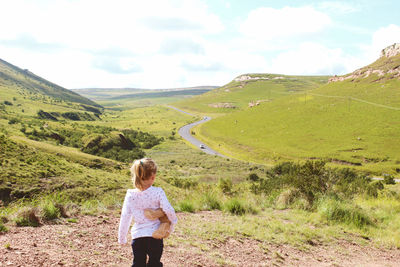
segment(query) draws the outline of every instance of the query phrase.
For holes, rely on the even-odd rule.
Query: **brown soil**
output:
[[[51,225],[44,225],[38,228],[28,227],[10,227],[9,232],[4,234],[0,235],[0,266],[130,266],[132,260],[131,249],[129,245],[121,246],[117,243],[117,233],[119,218],[115,215],[103,216],[87,216],[79,217],[77,223],[67,223]],[[196,240],[196,242],[205,244],[212,249],[202,251],[188,243],[176,242],[167,242],[162,259],[164,266],[302,266],[400,266],[400,250],[379,249],[371,245],[367,247],[347,241],[340,241],[336,244],[329,245],[316,243],[310,244],[312,248],[306,251],[286,245],[279,245],[241,237],[239,238],[230,238],[223,241],[211,240]],[[179,220],[184,220],[188,216],[195,216],[195,219],[211,221],[223,218],[223,213],[217,212],[200,212],[195,214],[178,213]],[[186,234],[180,231],[179,222],[171,239],[184,240]]]

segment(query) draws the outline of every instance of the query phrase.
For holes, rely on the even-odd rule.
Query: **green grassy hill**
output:
[[[163,104],[167,104],[189,98],[193,96],[202,94],[218,87],[215,86],[199,86],[197,87],[165,89],[146,89],[124,88],[99,88],[75,89],[74,91],[99,103],[105,107],[116,110],[126,110],[135,107],[145,107]]]
[[[4,61],[0,61],[0,204],[20,201],[24,199],[30,200],[40,196],[59,193],[69,199],[76,200],[86,200],[96,196],[100,197],[111,190],[118,189],[112,183],[123,184],[121,188],[125,188],[130,181],[126,177],[126,171],[122,169],[125,163],[144,156],[144,151],[162,142],[163,138],[138,129],[130,127],[126,124],[111,125],[108,120],[114,117],[115,113],[105,112],[102,107],[95,102],[45,80],[27,71],[14,66]],[[163,122],[172,125],[172,120]],[[125,185],[120,181],[126,180]]]
[[[213,98],[217,101],[234,103],[239,107],[229,114],[215,119],[198,127],[196,135],[222,153],[239,158],[262,163],[273,163],[288,160],[324,159],[336,166],[350,166],[380,175],[384,173],[397,174],[400,170],[400,145],[398,141],[400,137],[400,89],[399,71],[400,55],[388,58],[382,57],[372,64],[342,77],[333,77],[329,83],[311,88],[306,86],[299,90],[284,88],[283,80],[271,81],[259,81],[246,84],[241,89],[239,82],[233,82],[224,87],[199,97],[197,104],[190,101],[178,103],[180,107],[199,111],[213,112],[208,105]],[[262,94],[268,94],[269,90],[280,93],[281,97],[275,97],[254,107],[246,107],[245,103],[250,100],[260,99]],[[231,92],[225,92],[224,88],[235,87]]]
[[[271,74],[246,74],[238,77],[234,80],[226,85],[204,94],[174,103],[175,106],[201,113],[229,113],[246,109],[251,105],[263,104],[285,96],[289,94],[301,92],[315,88],[327,82],[328,76],[294,76]]]
[[[9,90],[14,90],[23,95],[42,95],[46,96],[51,97],[58,100],[65,101],[74,102],[83,104],[100,107],[98,104],[76,93],[50,82],[30,72],[30,71],[21,69],[5,61],[0,59],[0,86]]]

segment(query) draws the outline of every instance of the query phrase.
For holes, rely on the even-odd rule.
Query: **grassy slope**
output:
[[[95,106],[99,106],[96,103],[80,95],[55,84],[48,81],[32,73],[27,70],[23,70],[7,62],[0,59],[0,86],[9,88],[9,90],[15,90],[22,94],[26,95],[30,94],[42,96],[44,95],[55,99],[85,104]]]
[[[370,213],[378,222],[382,222],[385,227],[369,227],[365,229],[355,229],[350,226],[332,225],[316,212],[289,209],[284,213],[273,210],[276,195],[253,195],[244,179],[251,173],[256,173],[262,178],[265,174],[264,166],[228,159],[210,156],[186,146],[181,140],[171,140],[167,138],[164,143],[148,151],[147,155],[155,159],[159,166],[157,185],[162,186],[177,211],[191,205],[197,210],[209,209],[209,200],[214,198],[222,204],[221,208],[233,198],[237,198],[243,203],[252,207],[259,215],[247,214],[243,216],[226,216],[226,222],[217,221],[210,231],[209,223],[200,220],[183,222],[183,230],[188,232],[186,241],[197,245],[198,236],[206,240],[240,236],[265,242],[288,243],[303,247],[310,240],[317,240],[329,242],[333,238],[345,238],[360,240],[359,235],[370,237],[387,246],[400,246],[397,235],[398,227],[398,213],[392,213],[394,205],[398,210],[398,200],[379,199],[369,202],[361,199],[356,202]],[[62,194],[76,201],[81,197],[81,209],[91,207],[98,210],[104,207],[115,207],[119,211],[125,189],[131,187],[127,165],[82,153],[75,149],[52,144],[27,140],[19,133],[20,123],[9,125],[8,118],[17,114],[24,120],[35,120],[19,110],[23,106],[18,106],[19,96],[12,106],[6,106],[0,121],[0,132],[10,137],[6,141],[8,149],[1,152],[1,186],[16,186],[20,192],[28,194],[31,189],[39,189],[43,195]],[[170,137],[172,132],[194,118],[164,107],[135,108],[109,112],[102,116],[102,121],[76,122],[121,128],[139,128],[159,136]],[[234,184],[229,192],[223,193],[217,183],[220,179],[232,179]],[[172,183],[170,178],[199,182],[198,186],[194,185],[183,188]],[[1,210],[0,215],[12,218],[13,206]],[[285,97],[277,97],[287,94],[288,88],[276,87],[284,94],[276,94],[276,100],[284,101]],[[236,98],[245,111],[248,99],[241,100],[239,91]],[[259,105],[257,109],[276,102],[272,101]],[[355,236],[343,235],[343,229]],[[266,95],[264,91],[256,100]],[[55,124],[69,122],[52,122],[51,126]],[[36,106],[44,104],[36,101]],[[311,95],[305,98],[311,101]],[[288,226],[288,220],[294,223]],[[283,81],[276,80],[276,85]],[[49,108],[54,105],[48,102]],[[298,98],[299,103],[304,98]],[[199,226],[200,230],[193,232]]]
[[[391,74],[382,75],[372,74],[365,78],[368,70],[380,69],[386,72],[390,69],[394,69],[400,65],[400,55],[388,59],[382,57],[372,64],[354,72],[362,76],[339,82],[323,84],[327,77],[285,77],[285,79],[238,82],[233,81],[225,86],[200,96],[173,104],[179,107],[194,112],[212,114],[216,119],[195,129],[196,134],[208,144],[225,154],[242,159],[268,164],[284,160],[301,160],[311,158],[319,158],[326,159],[336,166],[349,165],[378,174],[384,172],[395,174],[400,165],[398,138],[399,127],[397,122],[400,110],[400,81]],[[212,108],[209,104],[218,103],[230,103],[238,108]],[[248,102],[267,99],[258,106],[249,109]]]
[[[144,107],[165,104],[176,102],[180,100],[204,93],[216,88],[212,86],[204,86],[202,87],[197,87],[182,89],[167,89],[163,90],[139,89],[131,89],[127,88],[117,89],[78,89],[74,91],[97,102],[106,107],[115,110],[131,109],[134,107]]]
[[[288,94],[295,92],[300,92],[314,88],[319,86],[327,81],[327,76],[294,76],[263,74],[254,74],[249,76],[265,77],[270,79],[268,80],[255,80],[240,82],[234,81],[224,86],[201,95],[175,103],[174,105],[183,109],[186,109],[202,113],[228,113],[247,108],[250,102],[260,100],[266,102],[272,101]],[[237,108],[216,108],[209,105],[217,103],[230,103]],[[282,77],[285,79],[275,79],[278,77]]]
[[[353,97],[397,108],[400,108],[400,93],[397,89],[400,85],[399,80],[392,80],[385,83],[353,83],[349,81],[332,83],[311,91],[306,94],[292,95],[249,109],[216,119],[200,127],[198,132],[202,137],[216,146],[221,143],[226,150],[241,158],[262,162],[285,159],[328,158],[342,160],[357,164],[363,164],[357,168],[379,172],[383,171],[393,173],[400,162],[398,136],[400,128],[397,122],[400,110],[395,110],[358,101]]]

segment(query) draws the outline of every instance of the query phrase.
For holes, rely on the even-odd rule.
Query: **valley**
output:
[[[129,246],[120,248],[116,241],[116,230],[123,198],[127,189],[132,187],[129,170],[132,160],[145,156],[153,158],[158,164],[156,185],[164,189],[179,218],[176,230],[165,242],[164,266],[269,266],[273,265],[290,266],[347,266],[375,264],[398,265],[400,242],[400,184],[394,181],[400,171],[398,113],[400,108],[399,81],[395,72],[382,75],[373,72],[341,81],[330,81],[328,76],[295,76],[272,74],[242,74],[223,87],[204,87],[152,92],[138,89],[81,89],[89,98],[74,93],[15,66],[0,61],[0,78],[0,208],[0,264],[7,266],[30,264],[77,266],[129,266],[131,257]],[[189,129],[188,134],[202,141],[193,145],[181,138],[178,131],[184,126],[202,120],[206,122]],[[206,155],[199,147],[201,143],[217,152]],[[390,59],[391,68],[397,67],[398,55]],[[382,59],[370,66],[388,66]],[[374,175],[383,177],[382,181],[371,180]]]

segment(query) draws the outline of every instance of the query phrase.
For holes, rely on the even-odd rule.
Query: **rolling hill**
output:
[[[130,109],[136,107],[143,107],[174,102],[194,96],[199,95],[214,89],[218,86],[198,86],[196,87],[161,89],[148,89],[126,88],[98,88],[76,89],[74,91],[82,95],[99,103],[105,107],[118,110]]]
[[[398,122],[400,117],[400,83],[399,76],[400,54],[392,51],[398,51],[398,44],[382,50],[382,56],[375,62],[350,74],[331,78],[330,82],[309,90],[280,90],[287,95],[262,102],[258,106],[246,107],[245,103],[251,99],[260,99],[261,92],[278,91],[276,84],[268,84],[268,80],[244,84],[240,89],[240,82],[234,81],[223,88],[237,85],[232,92],[225,92],[218,89],[198,98],[197,105],[191,101],[178,103],[180,107],[188,109],[193,103],[193,111],[212,112],[209,106],[212,94],[219,96],[218,101],[239,103],[237,108],[226,114],[196,128],[196,135],[216,149],[227,155],[232,155],[238,158],[264,163],[273,163],[290,160],[323,159],[336,166],[350,166],[376,174],[388,173],[393,174],[400,172],[400,141],[400,126]],[[242,89],[244,98],[238,100]]]
[[[293,76],[273,74],[245,74],[237,77],[231,82],[226,85],[211,91],[210,92],[174,103],[174,105],[183,109],[187,109],[202,113],[229,113],[240,110],[244,110],[251,106],[256,106],[265,102],[269,102],[292,93],[298,93],[318,87],[328,81],[329,76]]]
[[[9,90],[15,90],[20,93],[24,93],[44,95],[59,100],[79,103],[88,105],[102,107],[94,102],[76,93],[57,85],[42,78],[34,74],[25,68],[25,70],[11,64],[5,61],[0,59],[0,85],[2,89],[6,88]]]

